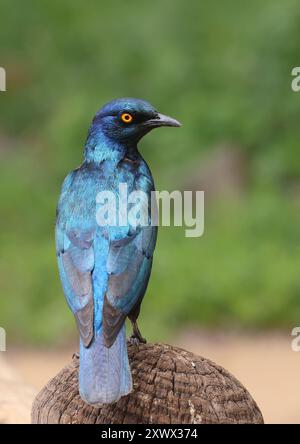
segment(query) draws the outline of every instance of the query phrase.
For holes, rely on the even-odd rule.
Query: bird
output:
[[[76,321],[80,336],[79,353],[79,392],[82,399],[88,404],[95,406],[117,402],[121,397],[130,393],[133,388],[132,379],[128,357],[125,324],[126,317],[132,322],[133,333],[130,339],[136,343],[145,342],[140,332],[137,322],[142,301],[149,281],[157,235],[157,226],[149,224],[144,226],[131,224],[100,226],[96,219],[97,206],[96,199],[99,192],[109,190],[117,195],[120,183],[127,184],[128,192],[143,191],[148,196],[155,190],[154,181],[150,169],[138,149],[138,142],[153,129],[164,126],[177,127],[182,125],[176,120],[160,113],[147,101],[133,98],[119,98],[111,101],[103,106],[95,115],[89,129],[84,149],[84,159],[82,165],[69,173],[63,183],[57,207],[55,233],[57,262],[64,295]]]

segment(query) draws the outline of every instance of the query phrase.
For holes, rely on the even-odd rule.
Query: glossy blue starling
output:
[[[56,250],[61,281],[67,302],[75,317],[80,335],[79,391],[83,400],[92,405],[114,402],[132,390],[131,372],[128,360],[125,327],[126,316],[130,319],[133,327],[133,338],[137,341],[143,341],[137,323],[141,303],[149,280],[157,234],[157,227],[152,225],[99,225],[96,218],[97,206],[96,198],[99,192],[107,190],[112,191],[117,196],[119,192],[119,184],[127,184],[128,193],[141,190],[149,196],[154,189],[154,182],[148,166],[138,150],[137,145],[141,138],[154,128],[165,126],[177,127],[181,125],[176,120],[161,114],[146,101],[130,98],[122,98],[110,102],[97,112],[89,130],[84,153],[84,161],[81,166],[70,173],[64,180],[57,209],[56,234]]]

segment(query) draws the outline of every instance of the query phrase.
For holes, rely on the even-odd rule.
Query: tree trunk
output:
[[[78,391],[78,357],[74,354],[72,362],[60,371],[41,391],[35,399],[32,410],[32,423],[54,424],[59,423],[64,423],[132,424],[159,424],[242,423],[263,423],[263,417],[258,407],[246,389],[230,374],[224,369],[209,360],[178,348],[169,345],[155,344],[147,344],[133,345],[129,343],[128,350],[134,385],[134,389],[132,393],[122,398],[116,403],[97,408],[88,405],[81,400]]]

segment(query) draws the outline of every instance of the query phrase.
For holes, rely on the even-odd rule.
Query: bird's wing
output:
[[[104,301],[103,312],[103,329],[104,337],[107,347],[112,345],[126,317],[144,294],[148,281],[151,269],[153,252],[155,247],[157,232],[157,227],[151,226],[145,226],[137,228],[134,233],[121,239],[111,240],[109,250],[107,262],[108,284],[107,290]]]
[[[93,325],[94,315],[93,289],[92,280],[92,272],[94,268],[93,231],[65,230],[67,229],[57,224],[56,229],[56,237],[57,253],[59,270],[66,298],[69,305],[75,316],[82,340],[85,346],[88,347],[94,335],[94,329]]]

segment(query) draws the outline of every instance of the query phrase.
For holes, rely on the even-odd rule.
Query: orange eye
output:
[[[133,116],[131,114],[127,113],[123,113],[121,116],[122,121],[125,123],[127,123],[127,124],[132,122],[133,118]]]

